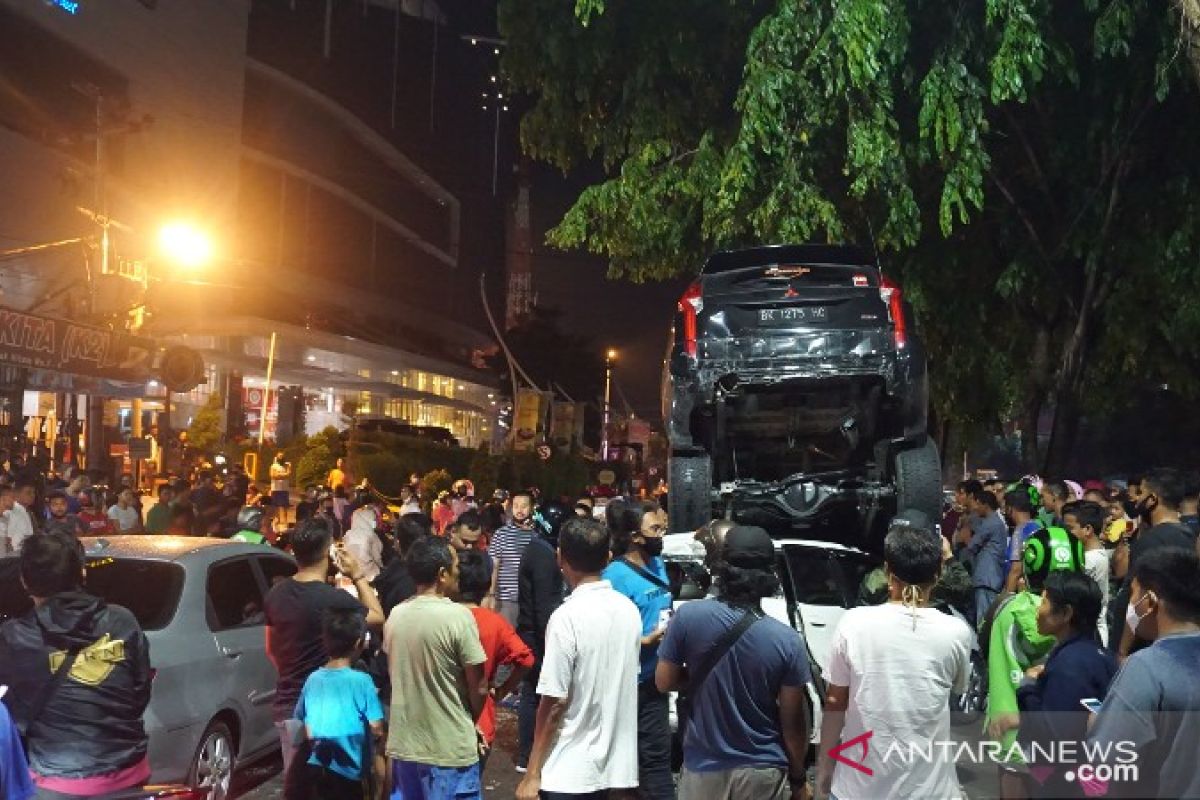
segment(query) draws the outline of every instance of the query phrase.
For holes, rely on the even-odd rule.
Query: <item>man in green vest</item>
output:
[[[269,507],[245,506],[238,513],[237,520],[238,532],[232,536],[230,540],[257,544],[270,545],[270,538],[272,517]]]
[[[1002,745],[999,757],[1001,797],[1027,796],[1025,763],[1016,744],[1019,716],[1016,691],[1028,669],[1046,658],[1056,641],[1053,636],[1042,635],[1037,628],[1037,612],[1045,579],[1050,573],[1060,571],[1082,572],[1084,561],[1083,544],[1060,526],[1036,529],[1027,539],[1022,552],[1024,584],[1019,591],[1002,599],[996,608],[990,624],[984,622],[980,635],[986,649],[988,668],[988,706],[985,732],[988,737]]]

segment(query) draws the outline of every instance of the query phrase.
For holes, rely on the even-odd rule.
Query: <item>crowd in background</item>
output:
[[[135,619],[83,591],[81,534],[122,532],[220,536],[291,551],[298,571],[274,582],[265,602],[267,651],[279,674],[273,708],[285,767],[285,798],[481,798],[482,774],[495,739],[496,705],[517,706],[519,798],[659,798],[964,797],[952,757],[920,764],[879,761],[888,746],[950,742],[950,706],[971,690],[986,693],[984,726],[1005,798],[1094,796],[1096,785],[1062,763],[1040,764],[1037,751],[1059,741],[1130,745],[1140,770],[1135,795],[1200,797],[1194,761],[1200,735],[1200,564],[1196,534],[1200,484],[1173,470],[1157,469],[1118,486],[1036,480],[961,482],[942,524],[910,509],[895,515],[883,545],[883,566],[863,581],[857,603],[837,623],[826,675],[820,672],[796,628],[764,612],[762,601],[780,593],[775,541],[761,529],[720,520],[697,532],[715,577],[708,598],[679,605],[663,556],[669,504],[615,497],[599,512],[590,496],[564,501],[521,489],[478,500],[466,479],[431,498],[421,498],[417,476],[395,499],[351,483],[340,462],[323,487],[307,487],[293,506],[290,466],[280,454],[271,466],[271,490],[263,494],[235,467],[219,486],[212,472],[163,484],[149,509],[124,485],[101,491],[82,474],[33,476],[10,462],[0,479],[5,548],[20,554],[20,575],[37,608],[0,628],[0,673],[46,656],[45,623],[67,608],[86,609],[87,630],[122,642],[122,713],[93,723],[95,741],[116,741],[142,762],[89,764],[76,743],[45,740],[22,718],[41,797],[100,796],[71,790],[145,781],[143,712],[148,694],[149,653]],[[830,753],[872,739],[871,773],[853,769]],[[815,697],[823,707],[815,777],[807,771]],[[70,775],[44,773],[64,753],[72,753]],[[670,698],[677,694],[677,739],[670,728]],[[1099,789],[1116,795],[1129,788],[1111,780]]]

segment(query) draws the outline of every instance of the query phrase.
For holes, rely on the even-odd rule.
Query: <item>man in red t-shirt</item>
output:
[[[486,553],[470,550],[459,553],[459,591],[458,602],[470,610],[478,626],[481,644],[487,656],[484,668],[490,692],[477,726],[489,750],[495,735],[495,704],[516,691],[522,678],[534,664],[534,654],[505,619],[496,611],[480,607],[479,603],[491,588],[492,564]],[[501,666],[511,667],[511,671],[498,687],[491,686]]]
[[[80,505],[80,512],[76,515],[81,523],[86,527],[87,535],[94,536],[108,535],[116,533],[115,527],[103,508],[97,508],[91,489],[79,493],[78,498]]]

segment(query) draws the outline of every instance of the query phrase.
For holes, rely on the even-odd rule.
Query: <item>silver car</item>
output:
[[[148,535],[84,538],[87,557],[87,590],[134,612],[147,635],[154,674],[151,700],[145,715],[153,780],[157,782],[184,782],[210,788],[209,800],[225,800],[236,767],[272,753],[279,744],[271,715],[277,674],[266,653],[264,598],[271,585],[297,571],[292,557],[273,548],[218,539]]]

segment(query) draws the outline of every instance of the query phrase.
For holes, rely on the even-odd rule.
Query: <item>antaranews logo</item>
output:
[[[874,776],[874,771],[865,765],[866,760],[869,753],[869,741],[873,735],[873,730],[867,732],[840,744],[829,751],[829,755],[836,761],[853,768],[869,776]],[[861,753],[859,759],[855,761],[843,755],[844,752],[855,748],[861,748]]]
[[[1137,783],[1139,776],[1136,747],[1133,742],[1123,741],[1105,744],[1071,741],[1036,743],[1023,752],[1016,743],[1008,750],[998,742],[930,741],[921,743],[891,741],[877,756],[884,765],[899,764],[909,768],[945,763],[987,765],[1016,760],[1026,764],[1031,773],[1041,778],[1059,771],[1067,781],[1085,783]],[[876,770],[866,765],[872,749],[873,729],[841,743],[829,751],[829,756],[836,762],[873,777]]]

